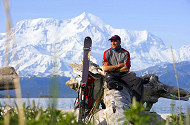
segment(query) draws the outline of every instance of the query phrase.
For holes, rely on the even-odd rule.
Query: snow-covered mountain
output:
[[[108,40],[111,36],[116,34],[121,36],[122,47],[128,50],[131,54],[132,70],[141,70],[148,67],[156,65],[156,64],[172,62],[172,55],[170,49],[166,47],[163,41],[159,38],[147,31],[129,31],[125,29],[116,29],[108,25],[103,23],[100,18],[88,13],[82,13],[82,14],[72,19],[66,20],[61,20],[46,18],[42,18],[30,20],[25,20],[18,22],[14,28],[14,38],[15,42],[10,41],[10,66],[14,66],[21,76],[34,75],[42,76],[51,74],[52,72],[56,73],[60,75],[68,76],[71,74],[72,70],[68,63],[74,62],[77,63],[81,63],[83,51],[83,41],[86,36],[90,36],[93,42],[91,56],[91,60],[101,65],[103,53],[106,49],[110,48],[110,44]],[[190,61],[190,45],[186,45],[177,50],[173,50],[174,56],[176,62],[186,61]],[[4,66],[4,46],[6,38],[5,33],[0,33],[0,63],[1,67]]]

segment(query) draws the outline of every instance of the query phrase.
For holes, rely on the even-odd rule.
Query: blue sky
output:
[[[114,28],[120,28],[130,30],[146,30],[159,37],[163,40],[168,48],[171,44],[174,48],[178,48],[184,45],[190,44],[190,0],[10,0],[10,11],[11,15],[12,25],[13,27],[19,21],[25,19],[48,18],[52,18],[64,20],[76,17],[84,12],[90,13],[102,19],[103,22],[110,25]],[[0,11],[0,33],[6,32],[6,21],[4,8],[1,0]]]

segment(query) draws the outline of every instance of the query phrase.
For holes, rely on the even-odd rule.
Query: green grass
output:
[[[74,112],[68,113],[67,111],[66,113],[61,111],[62,110],[52,109],[51,107],[44,109],[41,107],[39,107],[39,108],[35,106],[34,101],[32,105],[33,106],[25,106],[25,104],[23,105],[24,109],[24,112],[26,125],[81,125],[85,124],[81,121],[77,121],[77,118]],[[9,114],[9,124],[14,125],[19,125],[18,110],[17,105],[16,108],[6,105],[4,106],[0,106],[0,125],[1,125],[5,124],[6,120],[6,115]]]
[[[144,106],[137,102],[136,102],[134,98],[133,97],[133,102],[129,109],[126,108],[126,111],[124,113],[125,117],[119,119],[119,121],[124,120],[124,124],[126,125],[130,124],[139,125],[148,125],[152,123],[153,121],[154,123],[154,125],[157,125],[164,124],[164,121],[159,121],[157,118],[155,113],[151,113],[147,112],[147,110]]]
[[[92,123],[83,123],[82,121],[78,121],[77,118],[76,114],[73,112],[63,112],[54,108],[50,107],[44,109],[41,107],[36,107],[34,101],[33,102],[31,106],[27,106],[23,104],[24,113],[25,117],[25,124],[28,125],[86,125],[86,124],[90,125]],[[190,123],[190,109],[188,109],[187,114],[182,113],[180,114],[172,113],[172,115],[165,120],[167,121],[162,120],[158,120],[155,113],[148,113],[146,112],[146,108],[140,104],[135,102],[136,103],[132,102],[134,103],[130,106],[130,109],[126,109],[124,113],[125,117],[118,119],[120,120],[124,120],[124,124],[126,125],[130,123],[130,124],[137,125],[149,125],[152,123],[155,125],[163,125],[167,124],[172,125],[189,125]],[[19,115],[18,109],[16,103],[14,107],[12,107],[7,105],[3,106],[0,105],[0,125],[2,125],[6,123],[8,123],[11,125],[19,125],[19,120],[18,113]]]
[[[126,125],[130,124],[135,125],[151,125],[149,124],[158,125],[190,125],[190,109],[188,109],[187,114],[182,113],[182,112],[178,114],[174,113],[173,114],[174,107],[176,105],[171,105],[172,112],[171,116],[170,116],[165,120],[159,120],[155,113],[149,113],[147,112],[145,107],[142,105],[133,100],[133,102],[131,106],[130,104],[130,109],[126,109],[126,111],[124,113],[125,116],[124,117],[119,119],[119,121],[124,120],[124,124]]]

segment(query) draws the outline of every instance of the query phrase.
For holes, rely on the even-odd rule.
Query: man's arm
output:
[[[115,71],[122,72],[129,72],[129,69],[126,67],[124,66],[120,68]]]
[[[111,71],[115,71],[120,69],[124,67],[124,63],[123,63],[116,65],[111,65],[107,62],[105,62],[103,66],[103,70],[106,72]]]

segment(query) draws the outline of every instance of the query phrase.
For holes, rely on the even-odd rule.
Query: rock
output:
[[[17,82],[19,78],[19,77],[14,68],[12,67],[2,67],[4,68],[0,68],[0,90],[9,90],[18,88],[17,84],[18,84]]]

